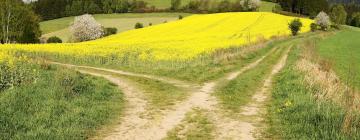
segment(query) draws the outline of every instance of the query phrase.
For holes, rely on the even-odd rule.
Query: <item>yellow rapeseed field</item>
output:
[[[256,42],[259,38],[268,39],[273,36],[290,35],[288,24],[294,17],[285,16],[277,14],[265,12],[240,12],[238,13],[225,13],[201,15],[195,15],[176,21],[163,24],[125,32],[98,40],[80,43],[54,44],[32,44],[24,45],[18,44],[2,45],[0,49],[4,51],[21,51],[29,53],[37,53],[53,55],[59,55],[70,56],[75,58],[96,57],[109,58],[113,59],[134,58],[141,60],[147,60],[158,61],[162,60],[177,61],[189,60],[203,54],[209,54],[220,48],[239,47],[247,44],[251,42]],[[310,29],[310,25],[313,21],[309,19],[301,19],[304,26],[300,32],[308,32]]]

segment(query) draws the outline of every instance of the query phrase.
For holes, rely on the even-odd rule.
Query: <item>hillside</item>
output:
[[[150,22],[154,25],[163,23],[166,21],[172,21],[177,20],[179,15],[181,15],[185,17],[191,14],[183,13],[128,13],[126,14],[100,14],[94,15],[95,19],[101,24],[105,27],[112,27],[117,28],[119,33],[125,31],[129,30],[134,29],[134,25],[138,22],[144,24],[144,26],[148,26]],[[42,36],[47,38],[52,36],[56,36],[61,38],[64,42],[67,42],[71,36],[69,29],[70,24],[73,22],[74,18],[73,15],[72,17],[68,17],[57,19],[52,20],[44,21],[40,23],[40,27],[42,31],[43,35]]]
[[[58,53],[68,55],[76,55],[76,57],[91,56],[95,54],[100,54],[106,56],[114,56],[118,59],[123,59],[125,54],[143,60],[186,60],[195,58],[202,54],[209,54],[220,48],[226,48],[234,46],[242,46],[250,43],[268,39],[274,36],[278,36],[289,35],[288,23],[295,18],[276,14],[264,12],[247,12],[243,13],[226,13],[202,15],[196,15],[188,17],[182,20],[135,30],[125,32],[98,40],[87,42],[71,44],[64,44],[29,45],[27,49],[33,52],[45,52]],[[302,19],[304,26],[301,32],[306,32],[310,30],[310,24],[312,21],[308,19]],[[17,45],[16,49],[25,49],[21,45]],[[88,49],[90,47],[93,49]]]

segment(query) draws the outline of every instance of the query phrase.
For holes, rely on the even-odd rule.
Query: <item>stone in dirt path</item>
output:
[[[266,100],[269,94],[268,93],[271,86],[273,77],[280,72],[281,69],[285,66],[288,55],[290,48],[289,48],[284,56],[280,60],[273,68],[270,74],[266,79],[262,87],[253,95],[252,100],[249,104],[245,105],[242,109],[243,110],[238,117],[240,119],[235,119],[219,115],[222,113],[213,113],[216,112],[222,112],[217,108],[213,108],[212,115],[215,125],[217,129],[216,139],[235,139],[252,140],[256,138],[255,135],[257,134],[256,129],[260,126],[263,119],[261,116],[264,112],[263,108]]]

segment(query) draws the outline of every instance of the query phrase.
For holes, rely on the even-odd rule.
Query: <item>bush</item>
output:
[[[183,16],[181,15],[180,14],[178,18],[179,20],[183,19]]]
[[[62,43],[62,41],[59,37],[55,36],[51,36],[53,37],[48,38],[46,42],[49,43]]]
[[[0,62],[0,92],[13,87],[16,87],[29,84],[33,82],[37,79],[38,75],[37,71],[34,65],[25,59],[23,60],[12,58]]]
[[[323,11],[321,12],[316,16],[315,21],[317,25],[321,27],[321,29],[325,31],[326,30],[330,27],[331,23],[329,16],[324,12]]]
[[[104,36],[107,36],[112,35],[117,33],[117,28],[113,28],[111,27],[109,28],[105,28],[104,31]]]
[[[143,28],[144,27],[143,24],[138,22],[139,23],[136,23],[134,28],[137,29]]]
[[[149,22],[149,26],[152,26],[154,24],[150,23]]]
[[[303,25],[302,24],[300,20],[301,19],[296,18],[298,19],[294,19],[289,25],[289,29],[291,30],[293,36],[296,36],[300,30]]]
[[[241,0],[240,3],[243,8],[247,11],[258,11],[258,9],[259,9],[261,5],[261,1],[259,0]]]
[[[312,32],[315,32],[316,31],[318,26],[316,25],[318,24],[312,23],[311,23],[310,27]]]
[[[353,14],[352,17],[350,25],[352,26],[359,27],[360,27],[360,12],[357,12]]]

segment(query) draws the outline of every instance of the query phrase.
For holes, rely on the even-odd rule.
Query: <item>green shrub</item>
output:
[[[35,81],[37,77],[37,71],[35,67],[30,63],[26,61],[14,60],[8,60],[10,61],[5,61],[0,63],[0,92],[10,88],[19,86],[29,84]]]
[[[154,24],[150,23],[149,22],[149,26],[152,26]]]
[[[112,35],[117,33],[117,28],[109,27],[111,28],[105,28],[104,31],[104,36],[107,36]]]
[[[339,25],[344,24],[345,24],[347,16],[347,12],[345,10],[344,6],[340,4],[336,4],[338,5],[334,5],[331,10],[330,15],[331,20],[333,21],[336,27],[337,29]]]
[[[135,29],[139,29],[144,27],[143,24],[138,22],[138,23],[135,24]]]
[[[289,28],[291,31],[293,36],[296,36],[300,30],[302,26],[302,24],[300,20],[301,19],[295,19],[289,24]]]
[[[352,17],[350,25],[352,26],[359,27],[360,27],[360,12],[357,12],[353,14]]]
[[[62,43],[62,41],[59,37],[55,36],[53,36],[47,39],[47,43]]]
[[[181,15],[180,14],[178,18],[179,20],[183,19],[183,16]]]
[[[316,31],[318,27],[317,24],[313,23],[311,23],[310,27],[312,32],[315,32]]]

